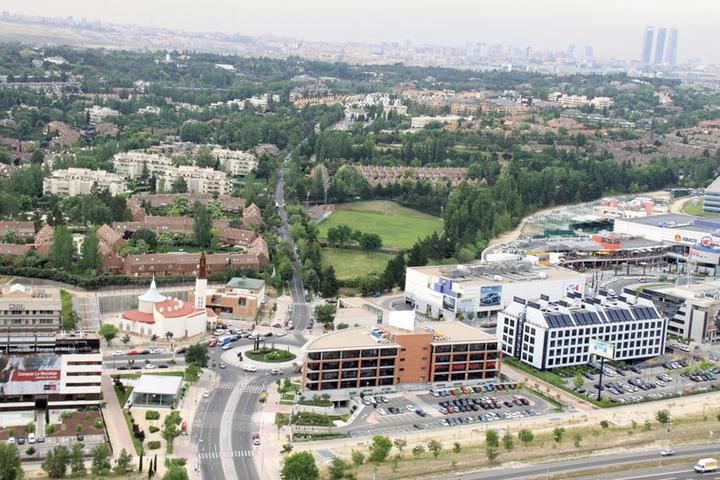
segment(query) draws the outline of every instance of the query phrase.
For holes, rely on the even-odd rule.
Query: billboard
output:
[[[689,262],[716,265],[720,264],[720,249],[702,246],[694,246],[690,248],[688,258]]]
[[[56,392],[60,391],[61,375],[61,357],[53,355],[28,355],[14,357],[0,356],[0,397],[4,395],[35,395]]]
[[[614,358],[614,350],[615,348],[613,344],[597,339],[590,339],[589,352],[590,354],[605,358],[611,360]]]
[[[581,282],[573,280],[574,281],[569,281],[565,282],[564,287],[564,295],[567,296],[572,293],[578,293],[583,294],[583,288]]]
[[[501,303],[502,289],[502,285],[495,285],[493,286],[485,286],[481,287],[480,296],[480,307],[499,306]]]
[[[453,311],[454,313],[456,306],[456,299],[453,297],[448,295],[444,295],[443,298],[443,309]]]

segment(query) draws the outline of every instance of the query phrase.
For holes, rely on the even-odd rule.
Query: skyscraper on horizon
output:
[[[652,49],[653,45],[654,33],[654,27],[650,26],[646,26],[644,31],[642,48],[641,55],[641,62],[644,64],[649,64],[651,60]]]
[[[666,34],[667,30],[665,27],[662,27],[657,29],[656,43],[654,57],[654,64],[658,64],[662,63],[665,49]]]
[[[669,34],[666,47],[665,54],[664,62],[672,66],[676,65],[677,61],[677,52],[678,32],[678,28],[671,28]]]

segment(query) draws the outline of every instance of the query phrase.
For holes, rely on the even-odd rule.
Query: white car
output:
[[[164,352],[164,349],[160,347],[157,347],[149,349],[149,352],[152,354],[160,354]]]
[[[203,398],[209,398],[210,395],[208,390],[205,390],[203,393]]]
[[[28,435],[28,442],[29,444],[33,444],[36,442],[36,438],[35,433],[31,432]]]
[[[15,437],[9,437],[7,441],[7,444],[16,444],[16,441]]]
[[[154,369],[158,368],[157,365],[156,365],[149,363],[144,366],[145,369]]]
[[[674,452],[672,448],[668,446],[666,446],[660,451],[660,455],[664,457],[667,456],[673,456],[675,452]]]
[[[244,371],[251,372],[256,372],[257,370],[258,369],[254,366],[250,365],[244,365],[243,368]]]
[[[112,354],[112,356],[121,356],[125,354],[125,352],[121,351],[113,351]]]
[[[223,345],[222,350],[225,350],[226,351],[234,347],[230,344],[225,344],[227,345]]]
[[[407,405],[406,408],[409,412],[414,412],[416,411],[416,407],[413,405]]]
[[[376,410],[379,415],[383,416],[387,414],[386,410],[385,410],[382,408],[377,408]]]
[[[282,337],[288,334],[286,333],[288,332],[282,331],[281,331],[276,334],[277,337]]]

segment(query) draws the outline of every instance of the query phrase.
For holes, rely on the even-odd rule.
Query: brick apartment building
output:
[[[499,378],[501,355],[496,337],[457,321],[431,322],[415,322],[414,312],[403,312],[398,316],[391,316],[388,325],[379,325],[340,330],[329,333],[310,341],[305,348],[307,353],[302,372],[302,391],[306,397],[328,394],[333,401],[342,402],[361,394],[386,393],[402,388],[447,387],[492,382]]]

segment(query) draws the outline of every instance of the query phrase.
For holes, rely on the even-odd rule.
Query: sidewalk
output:
[[[106,424],[109,439],[111,444],[114,457],[116,458],[123,448],[129,453],[136,455],[135,448],[127,426],[123,412],[119,404],[113,388],[112,381],[108,374],[102,374],[102,391],[105,404],[103,409],[103,413]]]
[[[280,395],[275,387],[271,385],[268,389],[268,395],[267,400],[256,414],[260,416],[259,426],[261,440],[261,444],[257,449],[253,458],[259,477],[265,480],[279,480],[282,461],[281,449],[282,445],[286,443],[286,437],[285,432],[281,433],[274,424],[275,416],[277,411],[288,412],[290,407],[285,405],[280,405]]]
[[[192,429],[193,429],[198,406],[201,400],[202,395],[205,390],[211,391],[219,381],[210,370],[205,369],[196,383],[189,387],[178,409],[183,420],[187,425],[187,435],[183,435],[177,438],[174,445],[174,450],[173,457],[181,457],[187,459],[186,470],[187,470],[189,479],[199,480],[202,478],[200,472],[195,470],[195,467],[198,463],[198,445],[192,441]]]
[[[510,377],[517,382],[521,382],[534,389],[557,400],[558,401],[573,408],[578,411],[589,411],[599,409],[592,404],[586,402],[567,392],[550,384],[539,378],[514,368],[506,363],[502,364],[502,373]]]

